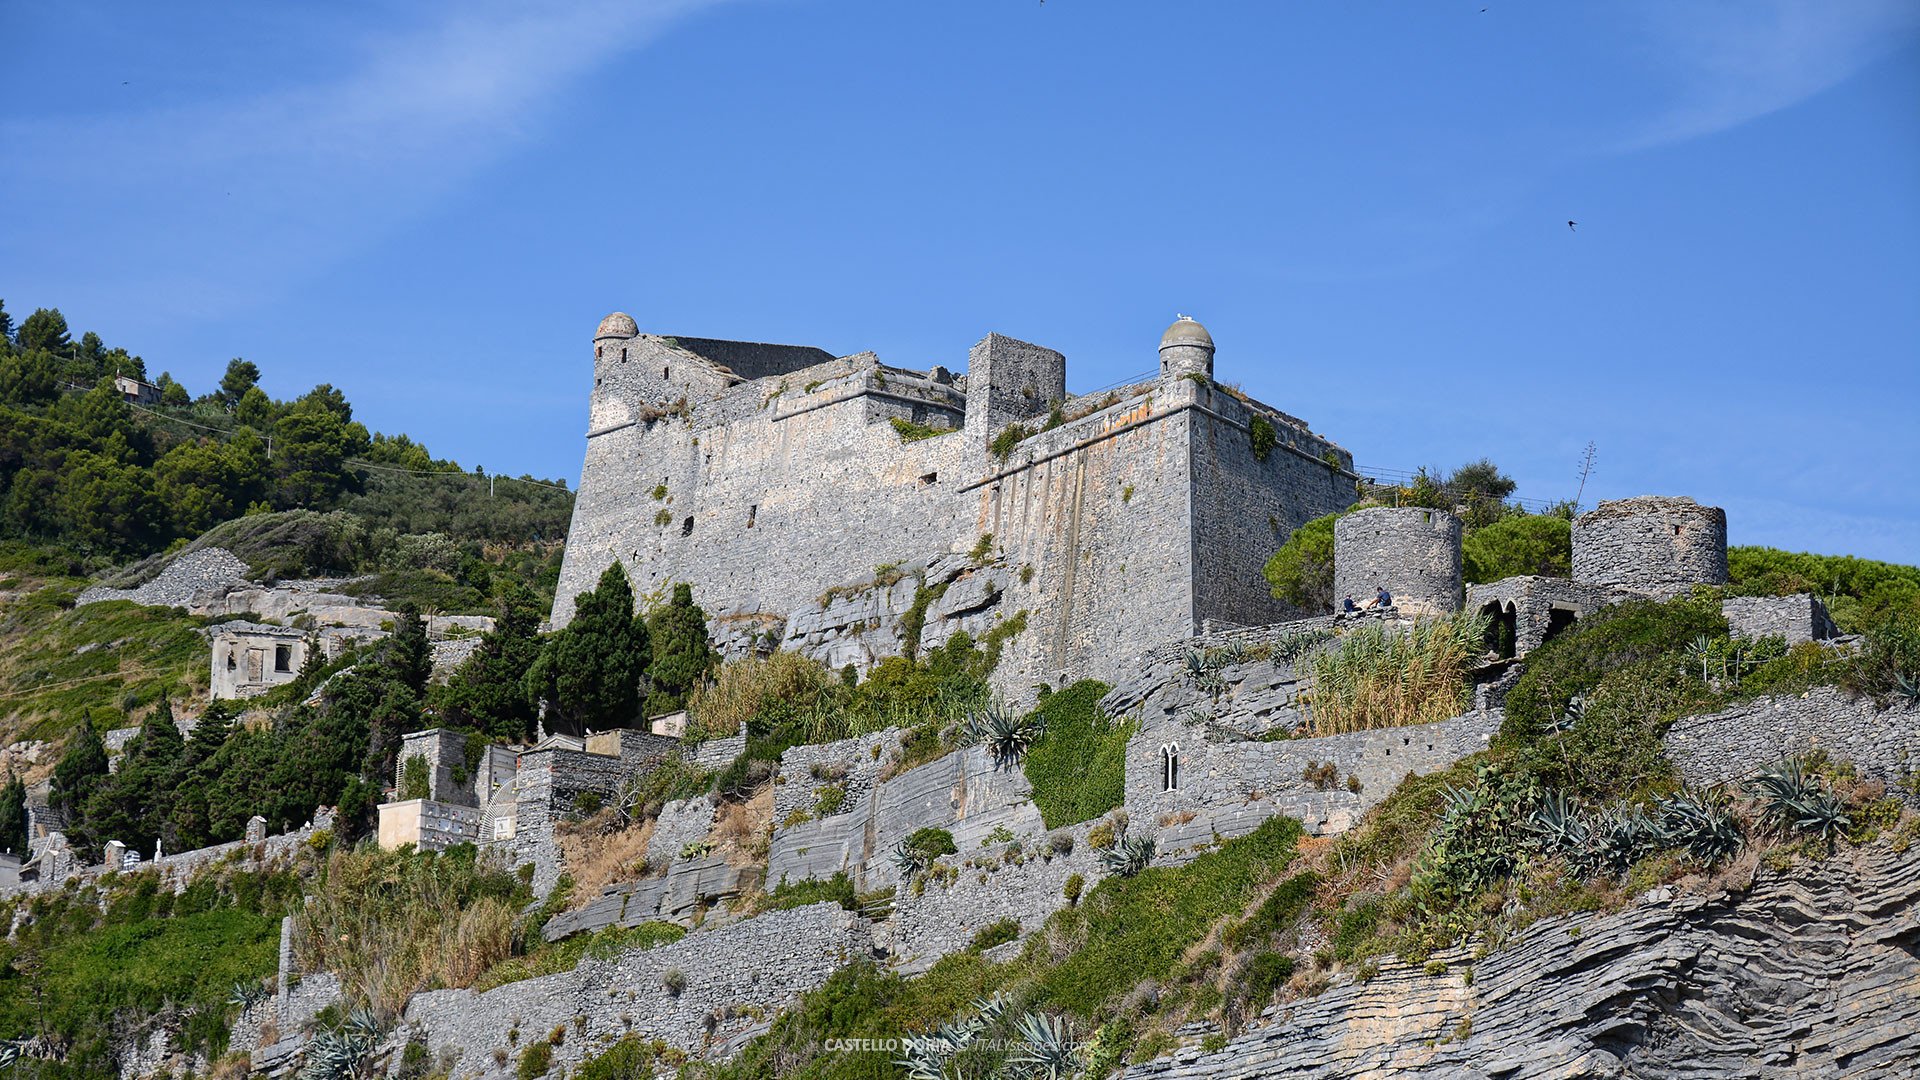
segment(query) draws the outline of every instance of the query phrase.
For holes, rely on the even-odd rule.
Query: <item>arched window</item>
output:
[[[1163,791],[1170,792],[1179,790],[1180,776],[1180,760],[1178,744],[1168,744],[1161,747]]]

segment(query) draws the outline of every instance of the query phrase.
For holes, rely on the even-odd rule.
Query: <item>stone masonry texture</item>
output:
[[[1721,585],[1728,580],[1726,515],[1722,509],[1700,505],[1690,498],[1646,496],[1605,502],[1574,520],[1572,532],[1572,572],[1575,582],[1616,587],[1654,596],[1673,596],[1696,584]]]
[[[1405,613],[1425,615],[1447,614],[1459,610],[1462,600],[1461,521],[1451,513],[1437,509],[1376,507],[1343,516],[1335,522],[1335,603],[1348,596],[1360,605],[1373,598],[1382,585],[1391,593],[1395,606]]]

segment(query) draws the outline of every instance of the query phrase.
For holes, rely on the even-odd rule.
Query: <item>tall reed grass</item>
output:
[[[1370,622],[1347,633],[1336,647],[1313,654],[1311,659],[1310,730],[1316,736],[1437,722],[1460,714],[1470,701],[1466,673],[1479,650],[1489,622],[1484,615],[1461,612],[1451,617],[1420,620],[1409,626]]]

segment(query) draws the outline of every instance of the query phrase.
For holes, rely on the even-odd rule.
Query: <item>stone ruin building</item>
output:
[[[1006,689],[1121,674],[1131,657],[1209,626],[1262,625],[1298,614],[1272,597],[1260,570],[1293,528],[1351,503],[1357,479],[1349,453],[1299,420],[1213,380],[1215,344],[1203,326],[1183,315],[1160,339],[1156,374],[1115,390],[1070,396],[1062,353],[993,333],[972,347],[964,374],[889,366],[870,353],[838,357],[817,348],[644,334],[626,314],[615,313],[596,332],[586,454],[553,615],[556,627],[571,619],[573,602],[616,559],[625,565],[641,597],[657,597],[684,581],[715,620],[717,643],[730,652],[777,643],[858,668],[899,650],[901,633],[874,625],[896,620],[924,588],[941,592],[925,612],[929,645],[960,627],[975,632],[1025,612],[1027,629],[1005,645],[999,680]]]

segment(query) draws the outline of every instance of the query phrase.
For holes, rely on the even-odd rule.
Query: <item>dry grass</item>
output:
[[[294,926],[296,953],[304,969],[335,972],[349,1001],[368,1004],[382,1017],[396,1017],[410,995],[430,985],[464,986],[510,955],[517,907],[502,897],[510,878],[497,881],[448,856],[425,858],[409,853],[336,851],[330,856]]]
[[[1466,671],[1485,633],[1485,616],[1463,613],[1450,618],[1422,620],[1404,628],[1371,622],[1348,633],[1336,648],[1313,655],[1310,730],[1316,736],[1444,721],[1459,714],[1468,702]]]
[[[582,822],[565,824],[555,832],[566,871],[574,881],[569,907],[578,909],[597,899],[606,885],[644,876],[648,869],[648,848],[656,825],[651,818],[635,825],[616,827],[620,818],[609,808]],[[676,853],[662,853],[661,866]]]
[[[705,737],[732,736],[770,699],[799,703],[814,701],[835,679],[822,664],[794,652],[776,652],[766,658],[748,657],[722,664],[712,684],[696,688],[689,702],[689,720]]]
[[[711,837],[715,843],[715,851],[731,866],[748,866],[763,863],[771,836],[773,813],[773,786],[765,785],[749,800],[743,803],[725,802],[721,804]]]

